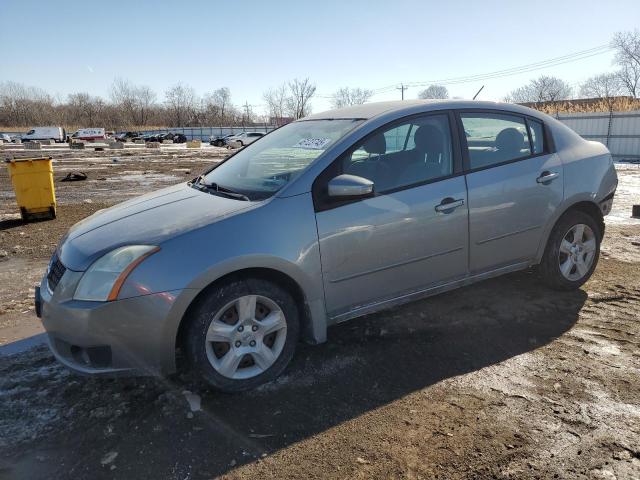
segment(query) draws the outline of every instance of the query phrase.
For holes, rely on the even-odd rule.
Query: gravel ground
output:
[[[75,376],[57,364],[43,345],[12,356],[0,356],[0,478],[34,479],[159,478],[179,479],[232,478],[389,478],[638,479],[640,470],[640,222],[629,218],[630,204],[640,202],[640,168],[620,167],[620,186],[607,227],[602,258],[593,278],[579,291],[561,294],[542,287],[533,271],[513,274],[330,328],[328,343],[314,347],[302,345],[283,378],[243,395],[223,395],[201,390],[184,376],[161,379],[94,379]],[[57,240],[71,224],[94,211],[140,193],[183,180],[187,168],[192,176],[226,152],[211,148],[194,154],[164,147],[160,154],[133,155],[113,163],[109,152],[100,158],[93,152],[54,151],[56,178],[71,169],[91,166],[89,181],[56,185],[60,206],[57,220],[23,225],[16,217],[6,173],[0,170],[0,346],[41,330],[31,308],[33,284],[39,279]],[[102,179],[114,178],[107,189]]]

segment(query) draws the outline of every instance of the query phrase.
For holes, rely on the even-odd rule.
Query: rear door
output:
[[[439,284],[466,276],[468,271],[468,228],[466,189],[457,142],[452,142],[455,120],[453,116],[446,113],[418,116],[383,127],[356,144],[318,177],[314,186],[314,198],[323,272],[327,310],[330,316],[340,320],[370,306],[410,294]],[[330,179],[344,173],[364,177],[374,182],[375,195],[369,198],[341,201],[326,197],[326,185]]]
[[[459,121],[462,147],[465,163],[469,209],[470,272],[473,274],[523,262],[528,262],[535,258],[545,227],[563,199],[563,171],[559,156],[553,152],[552,141],[542,122],[536,119],[508,112],[492,111],[459,111]]]

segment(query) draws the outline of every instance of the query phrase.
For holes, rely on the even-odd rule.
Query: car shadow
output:
[[[508,275],[329,328],[328,342],[318,346],[301,345],[292,364],[281,378],[254,391],[233,395],[197,390],[181,381],[155,386],[128,386],[124,380],[73,380],[77,382],[89,382],[102,393],[83,403],[88,421],[53,435],[20,461],[20,471],[28,471],[31,478],[39,478],[39,470],[32,469],[36,453],[55,460],[55,466],[40,462],[48,479],[85,473],[93,478],[164,478],[188,472],[190,478],[212,478],[267,455],[444,380],[478,370],[546,345],[572,328],[588,296],[582,290],[566,292],[551,291],[540,284],[530,271]],[[106,420],[93,416],[94,409],[114,401],[128,404],[124,415]],[[117,470],[109,471],[99,465],[108,451],[118,451]],[[200,395],[200,411],[195,399],[189,409],[187,388]]]

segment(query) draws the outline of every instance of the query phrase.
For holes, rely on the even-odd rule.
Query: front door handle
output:
[[[556,178],[559,177],[559,173],[555,172],[547,171],[545,171],[541,173],[539,177],[537,177],[536,182],[542,184],[546,184],[550,182]]]
[[[450,213],[460,206],[464,205],[464,199],[455,199],[450,197],[446,197],[448,198],[443,199],[440,204],[436,205],[435,208],[436,212],[445,213]]]

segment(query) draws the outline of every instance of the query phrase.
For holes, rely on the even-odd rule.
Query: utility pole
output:
[[[408,87],[405,87],[402,82],[400,87],[396,87],[396,90],[400,90],[401,92],[401,99],[404,100],[404,91],[408,89]]]
[[[249,106],[248,101],[245,100],[245,104],[243,106],[245,110],[245,113],[246,123],[248,123],[249,119],[249,112],[250,104]],[[245,122],[243,122],[243,126],[244,128],[244,124]]]

